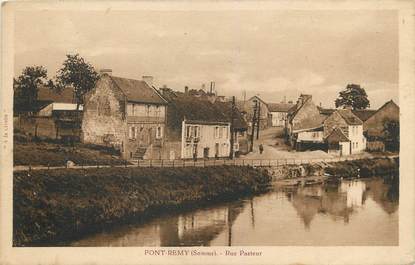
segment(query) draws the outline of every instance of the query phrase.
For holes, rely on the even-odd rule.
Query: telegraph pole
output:
[[[256,100],[255,99],[254,111],[252,119],[252,129],[251,127],[252,131],[251,135],[250,152],[254,151],[253,150],[253,146],[255,130],[256,119],[257,105],[258,104]]]
[[[232,97],[231,115],[230,133],[230,153],[229,158],[232,159],[234,158],[234,121],[235,103],[235,96]]]
[[[258,103],[257,120],[257,136],[256,138],[258,141],[259,137],[260,123],[260,119],[261,105],[259,100],[257,101]]]

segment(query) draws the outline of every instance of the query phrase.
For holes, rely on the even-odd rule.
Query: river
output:
[[[390,177],[353,180],[345,180],[335,183],[327,183],[303,187],[275,187],[265,194],[195,210],[162,216],[141,224],[127,225],[92,235],[72,243],[71,246],[248,246],[252,245],[265,246],[299,246],[384,245],[399,245],[398,234],[399,183]]]

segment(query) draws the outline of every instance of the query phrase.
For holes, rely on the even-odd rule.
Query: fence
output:
[[[175,160],[159,159],[137,160],[131,160],[122,164],[119,163],[115,164],[100,164],[98,163],[85,165],[81,164],[70,166],[30,166],[32,165],[24,166],[18,166],[14,167],[14,171],[50,169],[75,168],[76,169],[122,167],[128,168],[137,167],[159,167],[166,168],[189,167],[227,166],[242,166],[265,167],[273,167],[287,165],[299,165],[315,163],[330,163],[344,161],[367,159],[368,157],[357,156],[355,157],[344,157],[326,158],[304,159],[210,159],[188,160]],[[395,156],[376,156],[376,158],[388,158],[397,157]]]

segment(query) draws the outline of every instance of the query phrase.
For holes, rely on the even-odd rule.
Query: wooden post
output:
[[[235,96],[232,97],[231,115],[230,133],[230,151],[229,158],[232,159],[233,159],[234,155],[234,121],[235,103]]]
[[[253,152],[253,146],[255,130],[256,117],[257,107],[257,101],[255,101],[253,117],[252,118],[252,119],[251,138],[250,136],[251,140],[250,147],[250,152]]]
[[[258,102],[258,106],[257,121],[257,136],[256,138],[258,141],[259,137],[260,125],[260,121],[261,105],[259,99]]]

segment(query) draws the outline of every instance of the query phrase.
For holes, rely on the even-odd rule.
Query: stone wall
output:
[[[336,112],[335,112],[327,118],[324,122],[324,138],[328,136],[332,131],[334,128],[335,127],[339,127],[341,128],[343,133],[348,137],[349,135],[348,129],[348,125],[340,115]]]
[[[104,145],[113,146],[125,153],[124,149],[127,133],[127,126],[125,116],[125,105],[121,92],[117,90],[109,76],[102,76],[96,85],[95,89],[89,92],[86,97],[84,108],[82,127],[82,142]]]

